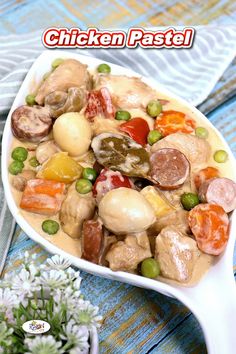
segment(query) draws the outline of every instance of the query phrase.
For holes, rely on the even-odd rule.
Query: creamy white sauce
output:
[[[211,157],[205,166],[199,166],[199,169],[209,166],[212,166],[218,168],[222,177],[235,178],[230,161],[226,161],[224,164],[219,164],[214,161],[213,155],[215,151],[222,148],[222,144],[220,139],[213,130],[208,127],[206,123],[197,117],[195,115],[190,109],[183,106],[176,100],[172,100],[163,106],[164,110],[174,110],[183,112],[193,118],[197,122],[197,126],[205,127],[208,131],[209,135],[207,139],[212,148]],[[50,236],[43,232],[41,227],[42,223],[48,217],[41,215],[35,214],[24,211],[19,208],[19,212],[36,231],[44,238],[65,251],[75,256],[80,257],[81,255],[81,244],[79,239],[74,239],[68,236],[61,228],[56,235]],[[218,258],[206,254],[202,254],[197,261],[194,270],[192,278],[189,282],[181,285],[190,286],[197,282],[210,266]],[[153,129],[154,125],[154,120],[147,115],[146,112],[141,109],[131,109],[130,111],[132,118],[137,117],[141,117],[145,119],[149,125],[150,129]],[[32,150],[36,148],[36,144],[23,143],[14,138],[13,137],[12,149],[18,146],[32,147]],[[19,204],[22,193],[17,191],[12,186],[12,192],[17,205],[19,206]],[[94,128],[96,134],[109,131],[110,124],[108,124],[107,128],[102,131],[101,126]],[[120,122],[114,122],[117,124],[112,124],[112,132],[119,132],[119,126]],[[108,186],[111,184],[111,177],[117,174],[115,171],[110,174],[105,182]],[[83,160],[80,165],[87,166],[92,166],[93,157],[90,161]],[[180,283],[161,277],[157,279],[166,282],[180,285]],[[167,100],[170,99],[166,96],[158,94],[158,98]],[[59,222],[59,217],[56,215],[49,218]],[[97,188],[102,191],[103,182],[99,183]],[[95,149],[99,149],[100,141],[96,141]],[[26,161],[25,165],[25,169],[32,169]],[[35,155],[34,151],[29,152],[29,158]],[[13,176],[9,175],[10,182]],[[135,142],[133,146],[137,146]],[[133,160],[129,162],[134,162]]]

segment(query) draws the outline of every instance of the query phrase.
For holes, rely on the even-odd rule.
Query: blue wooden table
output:
[[[166,353],[206,353],[204,340],[200,326],[189,310],[177,301],[151,291],[140,289],[113,281],[105,280],[82,272],[83,281],[82,288],[84,293],[92,302],[100,307],[100,312],[104,316],[103,325],[100,331],[100,347],[101,353],[123,354]],[[125,27],[137,25],[148,26],[183,24],[235,23],[236,19],[236,3],[232,1],[209,1],[205,2],[187,1],[178,2],[173,0],[169,1],[108,1],[104,0],[96,2],[69,0],[54,1],[2,0],[0,4],[0,34],[25,33],[54,25],[59,26],[78,26],[82,28],[92,25],[99,27]],[[223,134],[231,146],[236,146],[236,132],[232,130],[231,123],[236,116],[236,104],[235,100],[236,88],[236,60],[234,60],[214,89],[208,99],[199,107]],[[26,250],[36,254],[38,262],[43,262],[48,255],[45,251],[27,237],[21,230],[17,228],[8,257],[5,272],[14,271],[21,263],[22,254]]]

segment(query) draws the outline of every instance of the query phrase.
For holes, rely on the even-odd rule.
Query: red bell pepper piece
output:
[[[128,134],[131,138],[141,145],[145,145],[147,142],[147,137],[150,130],[148,124],[145,119],[137,117],[132,119],[131,120],[120,125],[119,129],[124,132]]]
[[[124,176],[118,171],[113,171],[106,168],[102,170],[100,174],[97,178],[94,184],[93,189],[93,194],[94,196],[99,198],[106,194],[110,190],[122,187],[131,188],[133,187],[131,180],[126,176]]]
[[[109,91],[106,87],[102,87],[104,88],[101,88],[99,93],[100,95],[100,100],[103,112],[106,118],[110,118],[111,119],[115,117],[115,112],[114,107],[112,103],[112,99]]]
[[[105,87],[104,87],[99,90],[91,91],[89,94],[88,99],[88,103],[85,112],[86,117],[91,121],[92,121],[95,116],[101,114],[103,114],[106,118],[113,119],[115,116],[115,111],[112,103],[112,99],[109,90]]]
[[[102,113],[102,108],[99,96],[99,92],[97,91],[91,91],[88,96],[88,101],[87,106],[85,112],[86,117],[91,121],[94,119],[91,119],[97,115]]]

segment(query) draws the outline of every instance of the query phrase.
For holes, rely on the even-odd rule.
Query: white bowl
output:
[[[11,188],[8,176],[8,166],[10,157],[12,140],[11,123],[11,115],[14,110],[24,103],[25,97],[32,89],[32,83],[36,84],[40,82],[43,75],[51,69],[51,64],[54,59],[60,57],[77,59],[91,68],[96,68],[102,61],[91,57],[75,54],[73,52],[59,51],[44,51],[36,60],[29,71],[15,99],[7,118],[3,135],[2,148],[2,177],[7,203],[12,214],[20,226],[29,237],[50,252],[54,254],[59,254],[69,259],[74,265],[83,270],[93,274],[107,278],[124,282],[137,286],[157,291],[168,296],[175,297],[179,299],[187,305],[195,314],[201,322],[204,330],[206,326],[204,326],[202,318],[191,300],[193,290],[196,295],[200,288],[205,286],[204,283],[209,284],[209,279],[215,279],[211,274],[214,274],[224,259],[227,266],[232,265],[232,260],[234,240],[236,232],[236,214],[234,213],[231,218],[232,226],[230,233],[230,239],[224,253],[224,257],[219,257],[219,261],[215,264],[201,282],[201,286],[192,287],[192,290],[179,286],[174,286],[158,281],[120,271],[114,272],[109,268],[94,264],[71,255],[49,242],[36,232],[33,228],[23,217],[20,213],[12,195]],[[217,134],[221,140],[223,148],[227,151],[232,164],[232,169],[234,169],[236,176],[236,163],[233,155],[229,147],[222,136],[201,112],[184,100],[171,93],[152,79],[142,78],[144,82],[166,95],[171,99],[177,99],[181,105],[192,110],[194,116],[198,117],[203,120],[205,124]],[[114,74],[140,77],[140,75],[126,68],[109,63]],[[215,348],[216,344],[211,341],[206,335],[207,344]]]

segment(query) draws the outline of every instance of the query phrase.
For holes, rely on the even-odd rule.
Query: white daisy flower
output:
[[[7,346],[9,347],[12,343],[11,336],[14,330],[12,329],[14,328],[8,328],[6,322],[1,322],[0,325],[0,342],[2,346]]]
[[[33,264],[29,264],[28,270],[33,278],[34,277],[39,273],[39,272],[38,268]]]
[[[42,273],[38,279],[38,283],[42,285],[52,289],[59,288],[63,288],[67,286],[68,284],[68,279],[65,272],[64,271],[59,269],[60,270],[56,270],[44,271]]]
[[[80,273],[79,271],[75,271],[72,267],[70,267],[64,271],[66,272],[66,273],[71,282],[76,281],[74,280],[79,279],[81,283]]]
[[[6,289],[0,289],[0,313],[3,313],[10,323],[14,322],[14,319],[12,310],[18,306],[19,302],[19,300],[12,290],[8,288],[4,288]]]
[[[22,299],[26,296],[31,297],[35,291],[39,291],[40,287],[36,280],[36,279],[33,268],[31,268],[32,272],[32,274],[31,275],[31,271],[27,271],[27,270],[23,268],[20,272],[19,274],[12,278],[12,283],[11,287]]]
[[[30,256],[28,251],[25,251],[24,256],[24,258],[27,262],[29,260]]]
[[[46,335],[42,336],[37,335],[35,338],[26,338],[24,342],[26,346],[30,351],[31,352],[26,352],[26,354],[58,354],[63,353],[61,349],[62,342],[56,342],[56,340],[51,335],[45,336]]]
[[[80,289],[82,278],[80,277],[76,277],[78,278],[74,280],[73,284],[73,288],[77,290]]]
[[[70,267],[71,263],[68,259],[66,259],[59,255],[55,255],[52,257],[47,259],[47,263],[48,263],[47,267],[50,269],[62,269],[62,270],[66,269]]]
[[[31,254],[27,251],[25,251],[24,254],[24,261],[27,263],[32,260],[35,260],[37,255],[36,254],[30,255]]]
[[[70,320],[67,324],[67,325],[63,327],[64,334],[61,334],[60,337],[62,340],[66,340],[68,342],[72,345],[73,345],[73,349],[71,349],[70,353],[75,354],[84,353],[82,354],[88,353],[89,346],[88,342],[89,336],[89,332],[86,326],[80,326],[76,324],[73,320]]]
[[[80,294],[80,292],[74,292],[74,290],[69,287],[64,290],[56,289],[55,289],[52,294],[54,302],[54,313],[58,313],[62,310],[60,309],[66,308],[67,310],[67,317],[69,318],[74,314],[77,309],[77,304]]]
[[[73,316],[76,321],[76,323],[80,323],[81,325],[85,325],[89,327],[94,326],[98,327],[101,325],[97,322],[102,320],[102,316],[98,315],[99,308],[97,306],[93,306],[89,301],[86,301],[81,298],[77,300],[77,312],[75,312]]]

